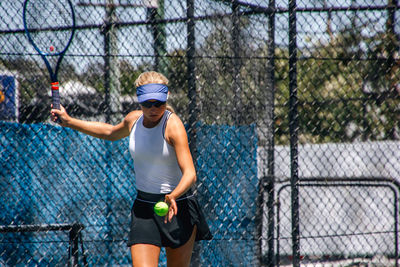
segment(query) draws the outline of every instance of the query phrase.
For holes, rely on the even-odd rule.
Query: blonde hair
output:
[[[151,83],[156,83],[168,85],[169,81],[163,74],[153,71],[147,71],[149,72],[144,72],[140,74],[138,78],[136,79],[135,84],[136,87],[140,87],[139,86]]]
[[[175,113],[175,111],[173,107],[168,104],[167,103],[166,108],[167,110],[173,113]]]

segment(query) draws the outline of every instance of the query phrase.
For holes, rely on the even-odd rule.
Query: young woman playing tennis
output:
[[[198,203],[191,190],[196,181],[196,173],[189,147],[186,133],[183,123],[177,115],[168,110],[166,103],[168,96],[168,81],[166,77],[159,73],[151,71],[142,73],[135,82],[141,110],[131,111],[120,124],[115,125],[99,122],[89,122],[70,117],[62,106],[60,110],[54,109],[50,110],[53,121],[59,118],[62,126],[71,128],[92,136],[108,140],[117,140],[122,138],[129,137],[129,149],[134,161],[137,195],[132,208],[130,230],[127,244],[130,248],[133,266],[158,266],[161,247],[165,247],[168,266],[189,266],[195,240],[210,240],[212,236]],[[165,201],[169,206],[169,211],[165,217],[158,217],[152,209],[157,201]]]

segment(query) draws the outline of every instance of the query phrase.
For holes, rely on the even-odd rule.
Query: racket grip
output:
[[[52,105],[53,109],[57,109],[59,110],[61,109],[60,104],[59,84],[58,82],[57,82],[53,82],[51,83],[52,101]],[[61,123],[61,121],[58,117],[55,122],[57,123]]]
[[[51,84],[52,100],[52,104],[54,109],[56,109],[60,110],[60,102],[59,87],[59,83],[57,82],[52,82]]]

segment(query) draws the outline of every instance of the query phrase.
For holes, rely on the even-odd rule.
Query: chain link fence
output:
[[[193,256],[193,266],[365,266],[398,266],[398,233],[400,161],[400,6],[397,0],[251,1],[243,0],[73,0],[77,23],[76,34],[59,71],[61,102],[71,115],[81,119],[117,123],[130,111],[139,108],[135,94],[134,81],[142,71],[157,70],[169,78],[171,91],[170,104],[185,123],[198,174],[196,192],[214,236],[214,240],[197,243]],[[96,139],[52,124],[49,119],[50,96],[49,76],[43,61],[29,43],[23,29],[22,14],[23,1],[2,0],[0,4],[0,202],[0,266],[47,265],[130,266],[130,256],[126,243],[130,209],[136,194],[134,172],[126,140],[111,142]],[[165,265],[165,251],[161,254],[161,266]]]

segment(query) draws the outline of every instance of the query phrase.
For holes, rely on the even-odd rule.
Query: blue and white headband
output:
[[[168,86],[164,84],[152,83],[148,84],[147,84],[137,87],[137,92],[138,102],[140,103],[144,102],[148,100],[156,100],[164,102],[166,102],[168,98]]]

